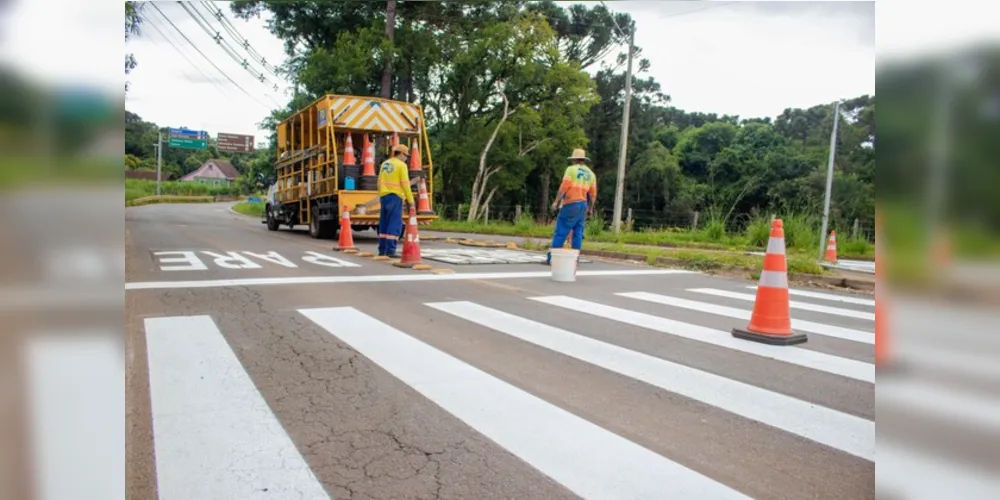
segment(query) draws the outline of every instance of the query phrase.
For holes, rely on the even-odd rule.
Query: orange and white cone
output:
[[[374,143],[370,142],[368,134],[364,134],[362,157],[363,167],[363,176],[374,176],[376,175],[374,163]]]
[[[356,165],[356,159],[354,149],[353,147],[352,134],[348,133],[345,140],[344,152],[343,165]]]
[[[824,258],[825,261],[831,263],[837,263],[837,253],[836,238],[835,231],[831,230]]]
[[[397,132],[393,132],[392,138],[391,141],[391,146],[394,147],[399,145],[400,141],[399,136]]]
[[[792,345],[804,343],[808,340],[805,334],[794,332],[791,327],[790,306],[783,226],[781,219],[775,219],[772,223],[771,232],[757,291],[753,310],[749,325],[744,329],[732,329],[732,336],[739,338],[774,345]]]
[[[403,244],[403,248],[401,260],[393,263],[394,266],[419,270],[423,270],[430,269],[430,266],[422,263],[415,209],[411,205]]]
[[[420,161],[419,150],[415,141],[411,148],[411,152],[408,170],[411,172],[422,171],[421,160]]]
[[[335,249],[347,253],[357,253],[358,251],[354,245],[349,212],[347,205],[344,205],[340,225],[338,247]]]
[[[433,215],[434,213],[430,207],[429,201],[429,197],[426,186],[426,182],[424,178],[420,178],[418,186],[418,202],[417,213],[421,215]]]

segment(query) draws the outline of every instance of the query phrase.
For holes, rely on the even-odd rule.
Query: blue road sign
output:
[[[207,140],[208,136],[208,131],[200,131],[192,130],[184,128],[176,129],[178,128],[169,128],[168,131],[170,136],[187,138],[196,139],[203,139]]]

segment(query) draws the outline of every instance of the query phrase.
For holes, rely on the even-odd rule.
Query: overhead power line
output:
[[[213,2],[201,1],[202,5],[219,21],[223,28],[237,43],[241,45],[248,54],[259,64],[265,69],[277,77],[282,78],[277,67],[267,62],[265,57],[256,51],[250,44],[249,40],[243,36],[227,17],[222,9],[215,6]]]
[[[152,27],[158,34],[196,70],[209,82],[218,90],[232,101],[231,93],[225,91],[225,90],[217,81],[211,77],[189,58],[185,52],[181,50],[179,46],[158,27],[156,23],[151,22],[153,18],[152,16],[148,16],[146,20],[148,25]]]
[[[258,73],[255,69],[251,69],[250,65],[246,58],[241,58],[239,54],[229,44],[221,35],[218,31],[213,32],[212,26],[203,16],[196,6],[192,5],[190,7],[183,2],[177,2],[199,26],[210,37],[216,41],[226,54],[257,80],[270,87],[273,86],[275,92],[278,90],[278,86],[267,79],[262,71]],[[269,99],[274,100],[270,96],[265,94]]]
[[[186,41],[206,60],[231,83],[246,95],[263,106],[270,108],[271,106],[262,102],[232,79],[229,74],[220,68],[207,56],[199,49],[197,45],[188,38],[162,11],[156,4],[155,2],[148,2],[148,4],[154,8],[170,25]]]

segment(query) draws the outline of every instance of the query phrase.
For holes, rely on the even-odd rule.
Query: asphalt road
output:
[[[137,206],[126,210],[126,485],[128,498],[335,498],[339,499],[526,498],[875,498],[875,408],[872,297],[819,293],[793,295],[794,326],[809,335],[808,344],[776,348],[731,338],[730,329],[747,326],[754,283],[687,272],[596,262],[583,265],[577,283],[555,283],[544,277],[549,268],[535,264],[433,265],[455,274],[430,274],[331,251],[337,242],[311,240],[303,230],[270,232],[256,220],[232,213],[226,204]],[[361,250],[374,249],[373,231],[354,236]],[[423,248],[451,248],[444,242],[423,242]]]

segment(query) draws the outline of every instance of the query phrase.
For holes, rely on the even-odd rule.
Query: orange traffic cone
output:
[[[354,245],[349,212],[347,205],[344,205],[343,211],[340,223],[339,238],[338,247],[335,249],[346,253],[357,253],[358,251]]]
[[[430,207],[428,193],[426,187],[426,182],[424,178],[419,179],[418,204],[417,213],[421,215],[433,215],[434,213]]]
[[[353,147],[352,134],[348,133],[345,140],[343,165],[357,165],[354,149]]]
[[[412,172],[418,171],[422,171],[421,162],[419,154],[419,150],[415,141],[411,148],[411,152],[409,164],[409,171]]]
[[[364,133],[362,158],[363,166],[363,176],[375,176],[376,174],[374,164],[374,144],[370,142],[368,135]]]
[[[826,262],[835,263],[837,262],[837,255],[836,240],[835,231],[831,230],[824,259]]]
[[[415,209],[411,205],[406,229],[401,260],[392,264],[397,267],[411,268],[417,270],[421,270],[430,269],[430,266],[422,263]]]
[[[807,342],[806,334],[793,332],[791,326],[790,309],[783,225],[781,219],[775,219],[772,223],[772,227],[752,314],[749,325],[744,329],[732,329],[732,336],[739,338],[774,345],[793,345]]]
[[[400,142],[399,136],[397,132],[393,132],[391,144],[392,147],[399,146]]]

